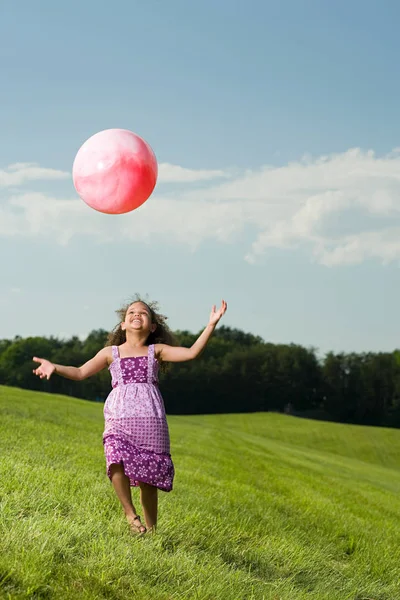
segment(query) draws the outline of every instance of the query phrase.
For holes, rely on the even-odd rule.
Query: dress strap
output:
[[[148,383],[153,383],[153,377],[154,361],[155,349],[154,345],[150,345],[148,348]]]
[[[123,377],[121,367],[121,361],[117,359],[120,359],[118,346],[112,346],[112,355],[113,359],[115,362],[115,373],[118,384],[119,385],[123,385]]]

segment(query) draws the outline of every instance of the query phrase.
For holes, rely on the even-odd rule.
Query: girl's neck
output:
[[[147,335],[145,336],[138,336],[130,334],[129,336],[127,333],[125,345],[133,349],[140,347],[148,346],[147,341]]]

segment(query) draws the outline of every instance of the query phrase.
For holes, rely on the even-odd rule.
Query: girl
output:
[[[224,299],[218,311],[213,305],[208,325],[191,348],[173,346],[173,337],[166,323],[166,318],[157,312],[157,304],[136,299],[135,301],[117,311],[120,321],[109,336],[107,345],[80,368],[53,364],[45,359],[34,357],[34,361],[41,364],[33,372],[41,378],[49,379],[55,373],[66,378],[79,381],[91,376],[108,366],[112,377],[112,389],[104,405],[105,426],[103,440],[108,476],[121,503],[132,532],[141,535],[156,529],[158,502],[158,489],[168,492],[173,488],[174,467],[170,453],[170,440],[163,399],[158,388],[158,368],[168,362],[181,362],[195,359],[203,351],[220,319],[226,311],[227,305]],[[146,527],[142,522],[132,501],[131,490],[132,486],[139,486],[141,501]]]

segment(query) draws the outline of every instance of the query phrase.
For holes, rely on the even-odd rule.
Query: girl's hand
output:
[[[221,318],[225,313],[227,309],[227,303],[223,300],[220,308],[217,312],[215,304],[212,308],[212,309],[209,321],[209,325],[215,326],[219,321]]]
[[[36,362],[41,363],[39,367],[33,370],[33,373],[38,376],[42,379],[45,378],[49,380],[52,374],[54,373],[55,369],[55,365],[49,361],[45,359],[34,357],[33,356],[33,361]]]

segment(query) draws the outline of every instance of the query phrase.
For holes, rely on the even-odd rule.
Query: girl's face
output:
[[[121,324],[122,330],[139,331],[145,331],[149,333],[155,330],[156,326],[152,323],[150,310],[146,305],[141,302],[136,302],[129,306],[125,316],[125,321]]]

